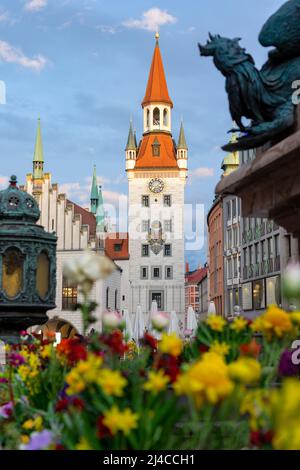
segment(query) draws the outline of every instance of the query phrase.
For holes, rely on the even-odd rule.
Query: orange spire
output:
[[[153,102],[160,102],[169,104],[173,108],[173,104],[168,92],[167,82],[166,81],[164,69],[161,55],[158,40],[159,36],[160,35],[156,34],[156,44],[154,52],[146,91],[145,96],[142,102],[143,107]]]

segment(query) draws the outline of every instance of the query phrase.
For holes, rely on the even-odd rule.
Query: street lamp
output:
[[[14,343],[19,341],[19,332],[31,326],[44,324],[48,319],[46,312],[55,307],[56,275],[56,245],[57,237],[53,234],[47,233],[37,222],[40,216],[40,211],[37,203],[33,197],[18,188],[16,176],[12,176],[8,188],[0,192],[0,339],[6,342]]]

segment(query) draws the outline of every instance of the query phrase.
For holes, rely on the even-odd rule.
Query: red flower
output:
[[[262,346],[258,343],[257,343],[255,339],[253,338],[250,343],[244,344],[243,344],[240,346],[240,350],[241,354],[254,357],[254,358],[258,358],[259,355],[261,351]]]
[[[157,369],[162,369],[164,370],[166,375],[169,376],[171,383],[172,383],[176,382],[177,378],[180,373],[180,359],[176,357],[169,355],[163,355],[158,362]]]
[[[57,346],[57,350],[59,354],[65,355],[68,361],[71,365],[81,360],[86,360],[87,356],[87,352],[85,347],[81,342],[79,338],[75,338],[71,339],[63,339],[59,345]]]
[[[66,398],[62,398],[56,403],[55,407],[55,411],[57,412],[61,412],[67,410],[69,404],[69,400]]]
[[[156,338],[155,338],[150,334],[146,332],[145,332],[143,340],[144,345],[149,347],[154,350],[158,350],[157,349],[158,342]]]
[[[260,448],[264,446],[265,445],[270,445],[272,442],[273,436],[273,432],[271,431],[265,431],[259,430],[261,431],[252,431],[250,435],[250,444],[254,447]]]
[[[129,348],[127,344],[123,342],[123,333],[119,330],[115,330],[110,334],[101,336],[101,341],[110,348],[111,352],[118,355],[122,356],[127,352]]]
[[[209,347],[201,343],[199,346],[199,352],[201,353],[205,353],[209,351]]]
[[[61,444],[56,444],[55,447],[55,451],[61,451],[66,450],[64,446]]]
[[[24,364],[25,362],[25,361],[24,357],[19,354],[15,353],[11,353],[8,358],[9,362],[9,364],[13,367],[17,367]]]
[[[85,407],[83,400],[77,397],[73,397],[69,399],[67,398],[62,398],[56,402],[55,410],[56,412],[60,412],[67,411],[70,406],[71,406],[75,408],[80,411],[82,411]]]
[[[97,419],[97,424],[96,422],[97,428],[97,435],[99,439],[102,439],[108,437],[112,437],[112,434],[110,430],[104,425],[103,421],[104,417],[102,416]]]

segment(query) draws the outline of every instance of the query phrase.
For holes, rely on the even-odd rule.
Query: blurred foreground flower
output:
[[[121,314],[118,312],[115,311],[111,312],[105,312],[102,317],[102,324],[104,329],[107,329],[114,330],[119,328],[123,330],[124,324]]]
[[[153,314],[151,320],[153,328],[154,328],[158,331],[161,331],[166,330],[169,325],[170,321],[169,315],[166,313],[160,312],[156,312],[158,313]]]
[[[115,268],[114,263],[110,259],[105,256],[88,251],[85,251],[82,256],[68,260],[64,265],[63,272],[66,277],[72,282],[79,285],[80,289],[84,294],[88,294],[91,290],[93,285],[97,280],[104,279],[111,275]]]
[[[290,263],[287,267],[284,273],[282,283],[283,281],[283,292],[285,297],[289,299],[296,299],[296,300],[300,299],[300,263]]]

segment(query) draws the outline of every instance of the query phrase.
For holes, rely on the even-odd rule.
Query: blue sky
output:
[[[7,176],[16,172],[21,183],[31,168],[37,117],[41,116],[46,169],[74,201],[87,205],[90,176],[94,162],[103,185],[105,200],[112,204],[120,194],[127,194],[124,151],[131,116],[139,138],[142,130],[142,114],[140,104],[144,94],[153,50],[155,25],[160,22],[160,42],[170,94],[174,102],[173,121],[173,134],[177,140],[181,116],[183,117],[189,149],[190,176],[186,193],[187,202],[204,204],[206,214],[212,202],[215,186],[221,174],[220,165],[224,155],[220,147],[228,138],[226,134],[231,125],[223,78],[214,67],[211,60],[198,57],[197,42],[206,41],[208,31],[230,37],[243,37],[242,43],[253,55],[259,67],[266,59],[267,51],[258,44],[257,37],[263,22],[284,2],[280,0],[178,0],[154,1],[142,0],[0,0],[0,79],[7,84],[7,104],[0,107],[0,153],[1,159],[0,184],[5,185]],[[199,251],[187,252],[192,268],[206,259],[206,247]]]

